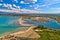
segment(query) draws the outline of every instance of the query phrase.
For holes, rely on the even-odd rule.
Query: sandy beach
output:
[[[19,21],[20,25],[25,26],[32,26],[26,30],[16,32],[8,34],[11,36],[14,35],[14,37],[19,37],[30,38],[40,38],[40,34],[39,36],[33,29],[37,26],[33,26],[29,24],[24,24],[24,19],[20,18]],[[0,37],[1,38],[5,38],[6,36],[7,35]]]

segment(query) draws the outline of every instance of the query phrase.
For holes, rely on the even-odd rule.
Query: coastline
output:
[[[31,38],[40,38],[40,34],[39,36],[33,29],[37,26],[35,26],[28,24],[24,24],[24,19],[23,21],[21,17],[18,21],[20,25],[25,26],[31,26],[27,29],[22,31],[12,32],[14,33],[9,33],[8,35],[13,36],[14,34],[14,37],[20,37]],[[5,38],[7,35],[4,35],[0,37],[1,38]],[[27,33],[28,33],[28,34],[27,35]]]
[[[33,29],[37,26],[33,26],[32,24],[25,24],[24,22],[24,18],[20,18],[19,20],[19,24],[23,26],[31,26],[26,30],[21,31],[11,34],[12,35],[18,36],[16,35],[20,36],[19,35],[22,37],[24,37],[28,36],[27,33],[29,33],[29,35],[31,34],[28,32],[32,32],[32,31],[36,34],[33,38],[32,36],[33,39],[36,35],[37,36],[39,39],[40,35],[38,35]]]
[[[20,23],[18,24],[21,24],[23,26],[33,26],[33,24],[25,24],[24,21],[25,23],[24,18],[20,18],[18,22]]]
[[[14,33],[20,31],[26,30],[30,27],[26,27],[26,29],[22,29],[18,28],[9,32],[7,32],[3,34],[0,35],[0,37],[3,36],[8,35],[12,33]]]

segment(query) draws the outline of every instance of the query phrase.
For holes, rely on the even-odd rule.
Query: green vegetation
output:
[[[37,17],[46,17],[51,18],[57,20],[60,24],[60,14],[0,14],[0,16],[10,16],[21,17],[26,18]]]
[[[33,29],[41,30],[43,31],[35,31],[42,37],[37,40],[60,40],[60,30],[49,29],[45,27],[44,27],[41,25],[40,25],[36,28]],[[23,16],[25,18],[38,17],[44,17],[51,18],[55,20],[58,20],[56,21],[60,23],[60,15],[58,14],[45,14],[47,15],[44,14],[40,15],[42,14],[38,15],[35,15]]]
[[[37,40],[60,40],[60,30],[49,29],[44,27],[41,25],[40,25],[36,28],[33,29],[41,30],[43,31],[35,31],[42,37]],[[55,20],[58,20],[56,21],[60,23],[60,14],[49,14],[51,15],[47,14],[45,15],[43,14],[41,15],[37,15],[27,16],[28,18],[35,17],[44,17],[51,18]],[[26,17],[25,15],[24,17]]]
[[[60,40],[60,30],[49,29],[41,25],[37,26],[39,27],[34,28],[34,30],[38,30],[39,31],[35,31],[41,36],[38,40]],[[50,14],[51,15],[47,14],[46,15],[44,14],[40,15],[42,14],[38,15],[33,15],[35,14],[31,15],[33,14],[29,15],[24,15],[20,14],[19,16],[19,14],[15,15],[14,13],[14,16],[18,17],[22,16],[21,17],[25,18],[38,17],[46,17],[54,19],[58,21],[59,23],[60,19],[60,14],[56,15],[52,14],[54,15]],[[21,39],[18,37],[14,37],[14,35],[12,38],[6,37],[8,38],[12,40],[13,40],[17,39],[20,40]],[[30,38],[21,38],[22,39],[21,40],[26,39],[26,40],[30,40]],[[13,14],[8,14],[9,16]],[[13,39],[13,38],[14,38],[15,39]],[[31,40],[32,40],[32,39],[31,38]],[[35,40],[35,39],[34,38],[34,40]]]
[[[41,37],[37,40],[60,40],[60,30],[55,30],[46,28],[40,25],[36,28],[34,29],[37,30],[35,29],[39,30],[43,30],[41,31],[36,31]]]

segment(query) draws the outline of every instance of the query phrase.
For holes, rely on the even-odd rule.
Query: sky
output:
[[[9,12],[22,13],[54,13],[55,14],[60,13],[60,0],[0,0],[0,11],[3,12]]]

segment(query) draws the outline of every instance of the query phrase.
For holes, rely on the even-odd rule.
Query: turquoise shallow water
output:
[[[59,29],[60,31],[60,22],[59,24],[56,20],[52,19],[48,19],[52,21],[46,22],[34,22],[28,19],[24,20],[27,21],[25,23],[29,24],[33,24],[34,26],[43,25],[45,27],[53,29]]]
[[[0,16],[0,35],[8,32],[14,31],[19,28],[21,30],[28,28],[29,27],[24,27],[19,25],[17,22],[20,18],[21,17],[15,16]]]
[[[30,27],[28,27],[22,26],[16,22],[21,18],[18,16],[0,16],[0,35],[8,32],[14,31],[18,29],[20,30],[24,30],[28,28]],[[60,29],[60,25],[57,21],[53,20],[49,22],[34,22],[28,19],[28,21],[26,18],[25,22],[26,21],[25,23],[32,24],[35,26],[40,25],[42,25],[48,28],[56,29]]]

